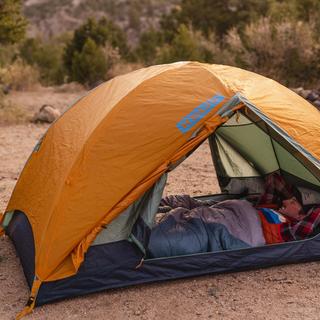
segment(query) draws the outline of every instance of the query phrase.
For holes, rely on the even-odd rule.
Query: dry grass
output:
[[[12,64],[5,68],[0,69],[0,83],[7,85],[13,90],[22,91],[29,90],[39,85],[39,72],[36,68],[31,66],[24,63],[18,59]]]
[[[139,63],[126,63],[121,61],[117,63],[112,65],[107,75],[108,79],[110,79],[116,76],[125,74],[135,70],[139,69],[143,67],[143,65]]]
[[[0,96],[0,125],[16,124],[20,123],[24,123],[30,120],[30,116],[26,111],[26,110],[19,105],[13,103],[5,98]]]
[[[318,59],[319,45],[316,40],[316,26],[311,23],[296,22],[288,20],[272,24],[269,18],[261,18],[259,21],[248,25],[241,36],[236,29],[231,30],[226,37],[225,40],[227,47],[225,51],[225,59],[227,64],[238,65],[269,77],[283,82],[288,85],[297,85],[314,80],[316,72],[315,68],[316,66],[315,62]]]
[[[54,92],[59,93],[75,93],[82,92],[86,89],[85,88],[82,84],[75,82],[69,82],[71,83],[66,83],[59,86],[55,86],[54,88]]]

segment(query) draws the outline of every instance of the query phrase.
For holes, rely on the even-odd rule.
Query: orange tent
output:
[[[92,90],[64,113],[62,117],[51,126],[32,153],[17,183],[2,220],[3,226],[7,227],[15,211],[22,211],[27,217],[32,229],[35,249],[35,277],[31,296],[35,297],[41,283],[64,279],[76,274],[85,257],[86,252],[101,230],[153,186],[166,171],[196,147],[239,110],[252,112],[283,138],[287,137],[285,145],[307,169],[312,183],[319,185],[319,170],[320,146],[318,137],[320,130],[320,113],[313,106],[290,90],[272,80],[256,74],[233,67],[192,62],[180,62],[171,64],[151,66],[113,79]]]

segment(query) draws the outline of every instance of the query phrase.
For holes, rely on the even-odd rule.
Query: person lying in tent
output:
[[[273,227],[267,225],[266,221],[259,210],[259,213],[262,221],[263,229],[267,244],[268,243],[275,243],[306,239],[314,235],[320,231],[320,206],[304,207],[301,194],[297,188],[286,183],[282,176],[277,173],[274,173],[267,176],[266,180],[265,193],[260,198],[258,209],[262,208],[262,213],[264,213],[265,217],[268,215],[268,211],[263,209],[265,207],[271,204],[276,205],[278,208],[274,210],[286,218],[282,220],[280,215],[278,225]],[[274,234],[270,239],[270,232]]]
[[[320,227],[320,206],[315,206],[308,210],[302,205],[301,195],[295,187],[288,185],[279,174],[274,173],[266,177],[265,193],[260,198],[260,204],[255,206],[245,199],[231,199],[218,202],[211,200],[204,201],[193,198],[188,195],[173,195],[163,198],[160,203],[159,212],[164,214],[151,231],[147,252],[149,257],[153,258],[184,255],[205,252],[214,252],[224,250],[233,250],[303,239],[313,236]]]
[[[287,217],[288,222],[282,223],[280,227],[280,231],[284,242],[296,240],[301,240],[309,237],[314,235],[320,225],[320,207],[311,208],[305,213],[301,204],[295,196],[291,198],[283,201],[283,206],[279,210],[279,212]]]

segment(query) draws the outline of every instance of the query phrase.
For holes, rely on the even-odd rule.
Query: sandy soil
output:
[[[37,308],[27,319],[52,319],[56,320],[75,319],[110,319],[114,320],[131,319],[166,319],[170,320],[177,319],[251,319],[255,320],[266,319],[320,319],[319,297],[320,293],[320,281],[319,262],[305,264],[291,265],[223,275],[216,275],[144,285],[108,291],[79,298],[71,299]],[[0,211],[4,210],[22,168],[36,142],[47,129],[45,125],[29,125],[0,126]],[[28,290],[19,261],[13,246],[6,236],[0,239],[0,319],[12,319],[23,307],[28,297]],[[166,189],[166,194],[188,193],[193,195],[206,194],[219,191],[207,144],[204,144],[186,161],[170,175]],[[62,110],[76,98],[74,93],[49,92],[15,93],[14,100],[24,103],[30,112],[36,110],[50,98],[50,103]]]

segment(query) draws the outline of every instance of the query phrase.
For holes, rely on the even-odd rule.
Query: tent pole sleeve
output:
[[[38,292],[42,282],[39,279],[35,278],[31,291],[29,299],[24,309],[16,316],[16,320],[20,320],[21,319],[32,312],[35,306],[35,304]]]

